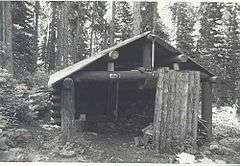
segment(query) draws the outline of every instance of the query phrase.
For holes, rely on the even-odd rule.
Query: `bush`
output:
[[[29,91],[29,88],[23,84],[18,84],[18,80],[14,79],[12,75],[7,72],[7,70],[0,68],[0,97],[1,107],[0,114],[7,119],[8,123],[8,125],[11,125],[16,124],[16,121],[21,122],[29,122],[29,118],[25,119],[25,113],[29,111],[27,99]]]

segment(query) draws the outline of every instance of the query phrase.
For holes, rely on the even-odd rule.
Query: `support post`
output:
[[[63,135],[63,142],[65,143],[70,140],[70,139],[75,131],[74,123],[75,121],[75,98],[74,81],[70,78],[65,78],[63,81],[62,91],[61,100],[61,124]]]
[[[173,63],[173,70],[177,70],[176,71],[180,70],[179,65],[178,63]]]
[[[151,69],[151,43],[145,43],[143,47],[143,56],[142,54],[143,58],[143,67],[146,69]]]
[[[212,132],[212,83],[209,81],[203,81],[202,84],[202,109],[201,111],[202,119],[206,121],[206,126],[208,129],[207,133],[208,135],[209,140],[211,140]]]

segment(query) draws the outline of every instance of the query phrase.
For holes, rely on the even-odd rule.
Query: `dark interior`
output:
[[[89,130],[97,130],[96,125],[97,123],[106,122],[112,122],[117,123],[121,122],[123,123],[127,121],[134,121],[136,118],[140,121],[136,122],[139,128],[143,128],[144,127],[153,121],[153,117],[154,107],[153,107],[155,96],[155,89],[145,89],[141,90],[137,87],[139,87],[139,82],[127,82],[129,83],[123,82],[119,83],[119,94],[118,113],[119,111],[117,122],[114,118],[113,114],[113,110],[108,110],[107,106],[108,92],[108,88],[110,84],[109,82],[84,82],[76,85],[76,116],[77,120],[81,114],[86,114],[87,120],[95,129],[86,129]]]

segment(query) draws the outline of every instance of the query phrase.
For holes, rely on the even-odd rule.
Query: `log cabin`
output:
[[[188,70],[200,72],[202,104],[201,117],[205,120],[211,134],[212,118],[212,83],[216,82],[218,79],[215,75],[189,57],[149,31],[133,37],[119,43],[109,48],[99,52],[90,57],[78,62],[51,75],[47,86],[54,88],[53,99],[55,109],[54,114],[61,119],[62,127],[74,125],[73,121],[80,120],[96,121],[104,119],[100,116],[104,115],[105,120],[116,121],[127,113],[125,108],[130,107],[131,103],[138,103],[139,110],[147,109],[147,114],[153,117],[156,80],[156,70],[165,67],[169,67],[170,69],[182,71]]]

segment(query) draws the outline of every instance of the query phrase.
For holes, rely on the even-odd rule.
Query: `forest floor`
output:
[[[206,163],[210,164],[217,163],[221,164],[226,163],[240,163],[240,124],[236,115],[236,110],[230,107],[223,107],[218,109],[214,108],[213,121],[213,139],[211,143],[198,149],[198,151],[194,154],[184,153],[172,155],[168,154],[159,154],[150,149],[147,149],[142,146],[135,146],[134,141],[134,137],[137,134],[129,130],[118,130],[120,128],[111,123],[107,124],[101,132],[85,132],[84,135],[77,135],[73,137],[72,141],[63,146],[61,139],[61,134],[60,127],[56,125],[43,125],[32,127],[18,126],[19,129],[25,130],[32,134],[30,138],[26,137],[26,141],[13,146],[6,151],[0,151],[0,157],[1,161],[52,161],[87,162],[119,162],[117,163],[125,162],[129,163],[133,162],[162,163]]]

